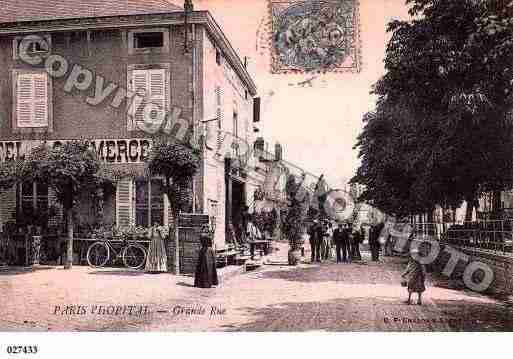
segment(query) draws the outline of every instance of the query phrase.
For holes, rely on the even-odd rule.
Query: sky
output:
[[[309,79],[313,75],[270,74],[270,54],[266,40],[269,34],[264,25],[269,19],[268,0],[194,0],[195,10],[209,10],[221,27],[241,58],[247,55],[250,59],[249,70],[258,87],[259,96],[263,99],[261,134],[271,145],[278,142],[284,146],[284,159],[311,173],[318,175],[324,174],[332,188],[341,188],[354,174],[358,166],[357,151],[353,149],[358,135],[362,129],[362,115],[373,108],[375,103],[375,97],[370,95],[371,87],[384,72],[383,60],[387,42],[389,37],[385,30],[388,22],[393,19],[405,19],[408,15],[404,0],[359,0],[362,67],[359,73],[334,73],[319,76],[312,81],[312,86],[298,86],[297,83]]]

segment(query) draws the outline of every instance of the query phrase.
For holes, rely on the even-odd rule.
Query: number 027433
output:
[[[14,355],[18,354],[25,355],[34,354],[38,353],[38,346],[36,345],[7,345],[5,350],[8,355]]]

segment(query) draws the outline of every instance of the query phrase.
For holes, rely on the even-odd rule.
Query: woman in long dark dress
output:
[[[216,265],[215,253],[211,246],[212,244],[212,240],[210,235],[205,233],[201,233],[200,238],[202,247],[201,247],[196,268],[194,286],[200,288],[210,288],[215,285],[218,285],[218,279]]]

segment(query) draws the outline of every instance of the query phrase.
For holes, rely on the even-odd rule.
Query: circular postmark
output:
[[[324,70],[340,66],[352,54],[354,39],[354,15],[355,9],[353,0],[343,0],[338,2],[328,1],[310,1],[294,3],[282,10],[272,12],[272,35],[273,57],[275,70],[293,69],[306,72]]]

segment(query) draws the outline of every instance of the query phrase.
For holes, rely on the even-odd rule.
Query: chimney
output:
[[[283,157],[283,152],[282,145],[278,143],[276,143],[275,146],[275,160],[277,161],[281,161]]]
[[[184,6],[184,10],[186,13],[190,13],[194,11],[194,6],[192,2],[192,0],[185,0]]]

